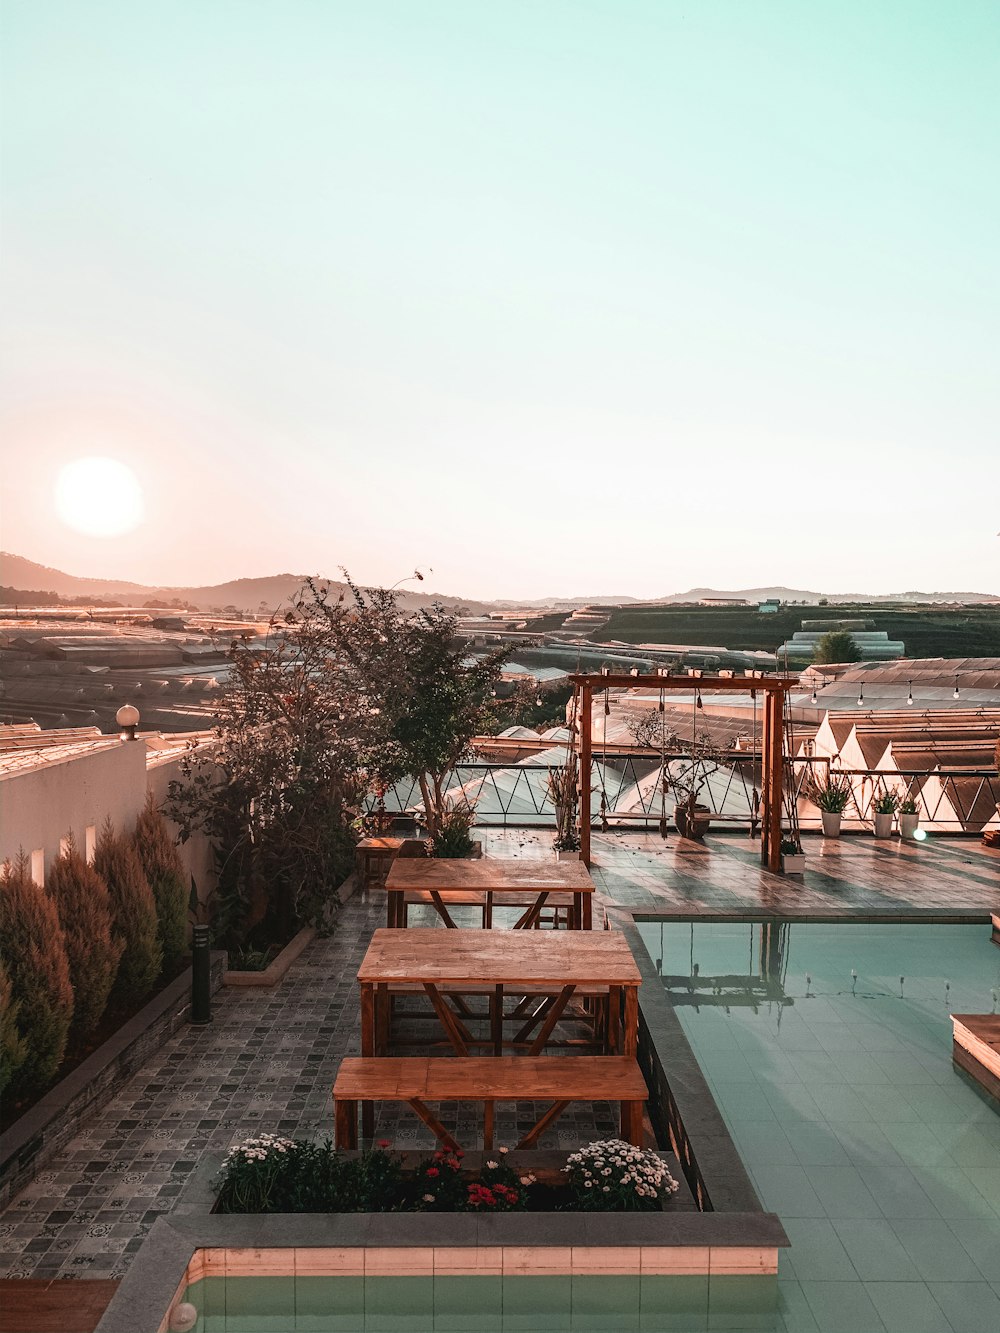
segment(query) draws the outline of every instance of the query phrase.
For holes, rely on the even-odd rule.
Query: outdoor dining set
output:
[[[388,873],[368,880],[386,899],[386,928],[376,929],[358,973],[361,1013],[361,1055],[343,1060],[333,1089],[336,1143],[345,1149],[358,1146],[358,1110],[365,1140],[374,1136],[376,1102],[407,1103],[441,1143],[453,1151],[460,1146],[431,1106],[447,1102],[477,1102],[483,1105],[483,1147],[492,1149],[496,1102],[549,1104],[516,1146],[530,1148],[571,1102],[619,1102],[622,1139],[641,1143],[646,1086],[637,1062],[639,971],[622,933],[606,928],[593,929],[595,884],[583,862],[496,858],[453,860],[399,854],[391,848]],[[410,909],[422,909],[420,919],[437,918],[437,924],[408,927]],[[458,917],[474,922],[472,928],[459,928]]]

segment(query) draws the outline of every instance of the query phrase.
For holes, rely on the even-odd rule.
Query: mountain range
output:
[[[90,597],[138,604],[153,600],[168,604],[175,601],[204,611],[232,606],[242,610],[274,609],[294,595],[305,581],[306,575],[287,573],[254,578],[244,578],[213,585],[181,587],[156,586],[121,580],[86,578],[45,566],[12,553],[0,552],[0,585],[5,589],[49,593],[64,599]],[[700,587],[655,598],[637,598],[629,595],[557,597],[519,600],[474,601],[439,593],[419,593],[407,588],[400,590],[400,605],[412,609],[435,601],[479,615],[497,609],[572,609],[586,605],[626,605],[647,606],[699,601],[708,598],[741,598],[750,603],[770,598],[815,604],[824,596],[829,603],[852,602],[912,603],[953,602],[972,604],[1000,602],[1000,595],[963,591],[882,593],[827,593],[777,586],[725,590]],[[338,589],[345,585],[333,580],[329,586]]]

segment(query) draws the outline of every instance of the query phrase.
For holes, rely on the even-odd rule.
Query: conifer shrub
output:
[[[64,935],[74,1000],[74,1010],[70,1038],[71,1044],[80,1047],[94,1034],[103,1015],[115,981],[125,941],[113,932],[110,895],[106,883],[82,857],[71,838],[64,853],[54,862],[45,887],[55,906]]]
[[[133,841],[155,900],[158,923],[158,934],[164,966],[171,971],[187,951],[186,934],[188,894],[182,862],[176,845],[150,791],[135,826]]]
[[[2,1094],[13,1080],[26,1059],[28,1052],[27,1043],[18,1031],[18,1018],[21,1007],[19,1002],[14,999],[12,986],[5,968],[0,961],[0,1094]]]
[[[15,1023],[17,1035],[26,1041],[26,1057],[11,1074],[7,1092],[16,1101],[43,1090],[52,1081],[64,1057],[74,1006],[65,940],[53,902],[32,880],[27,856],[22,853],[12,862],[5,862],[0,873],[0,944],[16,1010]]]
[[[94,870],[104,881],[109,891],[112,917],[112,931],[126,942],[109,1002],[113,1008],[133,1006],[148,996],[161,972],[163,956],[158,936],[156,903],[133,840],[116,833],[109,817],[105,822],[98,837],[94,860]]]

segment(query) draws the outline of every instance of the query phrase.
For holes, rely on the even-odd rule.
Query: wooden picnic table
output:
[[[373,869],[394,861],[398,858],[405,844],[419,841],[424,848],[427,840],[401,836],[377,835],[360,839],[355,848],[357,872],[363,886],[367,886],[372,874]]]
[[[478,860],[424,858],[394,861],[385,883],[387,894],[387,926],[406,928],[408,899],[430,901],[448,928],[456,925],[448,910],[448,905],[482,905],[485,926],[492,925],[492,908],[506,905],[526,907],[514,929],[530,929],[536,925],[547,900],[563,898],[569,903],[571,928],[590,931],[592,924],[592,906],[595,887],[586,866],[581,861],[559,862],[544,860],[484,857]]]
[[[541,1053],[574,995],[606,1001],[606,1025],[602,1041],[606,1053],[636,1057],[638,1033],[638,989],[642,978],[623,934],[613,931],[548,931],[514,936],[507,932],[451,931],[425,927],[406,930],[377,929],[357,975],[361,990],[362,1056],[384,1055],[389,1045],[392,996],[423,991],[427,995],[450,1043],[459,1056],[468,1056],[470,1046],[488,1046],[498,1056],[506,1045],[526,1049],[531,1056]],[[463,1020],[474,1017],[465,1000],[472,995],[488,997],[490,1036],[487,1041],[474,1039]],[[504,1042],[503,1023],[512,1019],[524,1019],[512,1041]],[[514,1012],[505,1012],[504,999],[518,997]]]

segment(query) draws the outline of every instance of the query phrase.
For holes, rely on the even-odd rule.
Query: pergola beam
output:
[[[780,849],[783,783],[784,698],[789,691],[799,686],[798,678],[787,676],[690,676],[651,674],[602,673],[573,673],[568,677],[580,694],[580,705],[577,712],[579,731],[580,834],[581,858],[585,865],[591,866],[592,722],[593,692],[611,689],[639,689],[669,692],[734,693],[762,692],[765,696],[762,745],[761,863],[772,872],[780,873],[781,861]]]

